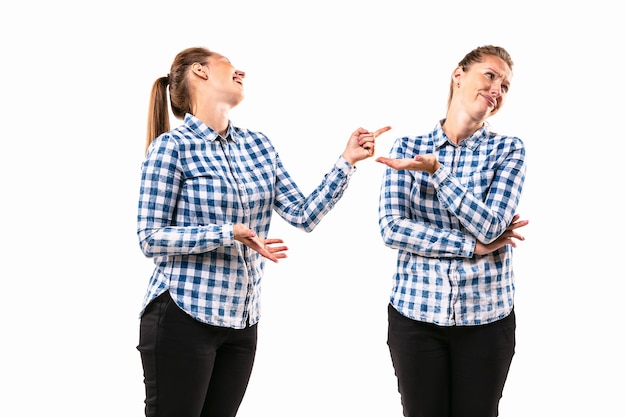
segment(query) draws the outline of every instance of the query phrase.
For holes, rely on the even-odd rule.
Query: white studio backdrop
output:
[[[244,102],[231,113],[234,124],[265,132],[274,143],[291,174],[306,193],[312,190],[341,153],[351,132],[360,126],[373,130],[389,124],[393,128],[378,139],[376,155],[385,155],[396,137],[428,132],[445,113],[449,77],[459,59],[476,46],[495,43],[508,49],[516,65],[507,104],[490,122],[494,130],[521,137],[527,145],[528,173],[520,214],[531,221],[516,251],[518,346],[499,411],[501,416],[619,415],[624,390],[621,312],[625,273],[620,265],[624,227],[619,203],[624,177],[618,161],[624,147],[619,122],[624,115],[621,43],[625,31],[613,2],[527,2],[506,6],[494,3],[446,1],[428,5],[407,1],[241,1],[170,2],[34,3],[2,7],[3,101],[2,216],[5,222],[2,276],[4,301],[0,305],[3,331],[0,379],[4,385],[0,414],[15,417],[59,413],[65,416],[143,416],[143,375],[137,350],[140,303],[153,265],[138,249],[135,220],[149,93],[153,80],[166,74],[176,53],[189,46],[205,46],[225,55],[246,74]],[[386,344],[386,308],[395,261],[395,252],[383,246],[378,230],[376,209],[383,167],[372,159],[361,162],[342,200],[310,235],[292,228],[276,217],[270,236],[283,238],[290,248],[287,259],[267,266],[256,365],[238,417],[401,416],[400,400]]]

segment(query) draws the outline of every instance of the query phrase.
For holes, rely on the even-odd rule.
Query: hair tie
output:
[[[164,78],[165,78],[165,81],[166,85],[169,85],[170,81],[170,77],[168,73]]]

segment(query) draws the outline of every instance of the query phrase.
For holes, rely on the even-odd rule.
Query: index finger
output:
[[[379,129],[375,131],[373,135],[374,137],[375,138],[379,136],[381,134],[386,132],[391,129],[391,126],[386,126],[384,127]]]
[[[527,220],[519,220],[514,222],[509,225],[508,230],[512,230],[528,225],[529,221]]]

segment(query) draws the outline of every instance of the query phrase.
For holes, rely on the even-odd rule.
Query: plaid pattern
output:
[[[524,144],[519,138],[499,135],[482,128],[457,146],[449,141],[442,129],[442,120],[429,135],[398,138],[390,151],[390,158],[412,158],[418,154],[435,153],[442,166],[432,177],[427,173],[386,168],[381,188],[379,211],[379,227],[385,245],[398,251],[390,303],[402,314],[410,318],[444,326],[485,324],[505,317],[513,309],[514,289],[514,275],[512,266],[512,249],[509,245],[488,255],[474,256],[473,251],[476,240],[486,243],[492,242],[506,230],[516,212],[522,191],[526,169]]]
[[[168,289],[174,300],[182,309],[201,322],[224,327],[241,328],[259,321],[261,282],[266,259],[234,239],[233,224],[244,223],[262,238],[267,238],[273,210],[292,226],[310,232],[342,196],[355,169],[341,156],[317,188],[306,198],[283,166],[278,154],[267,137],[261,133],[230,126],[226,140],[189,113],[181,126],[156,138],[149,149],[142,168],[137,220],[137,231],[140,247],[145,256],[153,258],[155,265],[142,306],[141,313],[149,302]]]

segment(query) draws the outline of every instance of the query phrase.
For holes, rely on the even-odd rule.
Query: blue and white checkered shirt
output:
[[[306,198],[290,177],[269,139],[262,133],[230,126],[225,140],[194,116],[187,114],[182,125],[156,138],[149,148],[142,170],[137,222],[140,247],[145,256],[154,258],[155,265],[142,306],[142,313],[149,302],[168,289],[175,303],[197,320],[216,326],[240,328],[257,323],[260,315],[261,278],[264,270],[265,258],[234,239],[233,224],[245,224],[262,238],[267,238],[273,210],[290,224],[307,232],[311,232],[342,196],[355,169],[341,156],[315,190]]]
[[[496,134],[483,127],[457,145],[450,141],[442,130],[442,119],[431,133],[421,136],[398,138],[390,151],[390,158],[412,158],[418,154],[435,154],[442,165],[432,176],[425,172],[386,168],[381,189],[379,211],[379,227],[385,245],[398,251],[390,303],[405,317],[444,326],[486,324],[505,317],[512,311],[514,296],[514,277],[512,259],[512,249],[509,245],[488,255],[480,256],[473,253],[476,241],[490,243],[504,232],[516,213],[524,182],[526,169],[524,143],[518,138]]]

